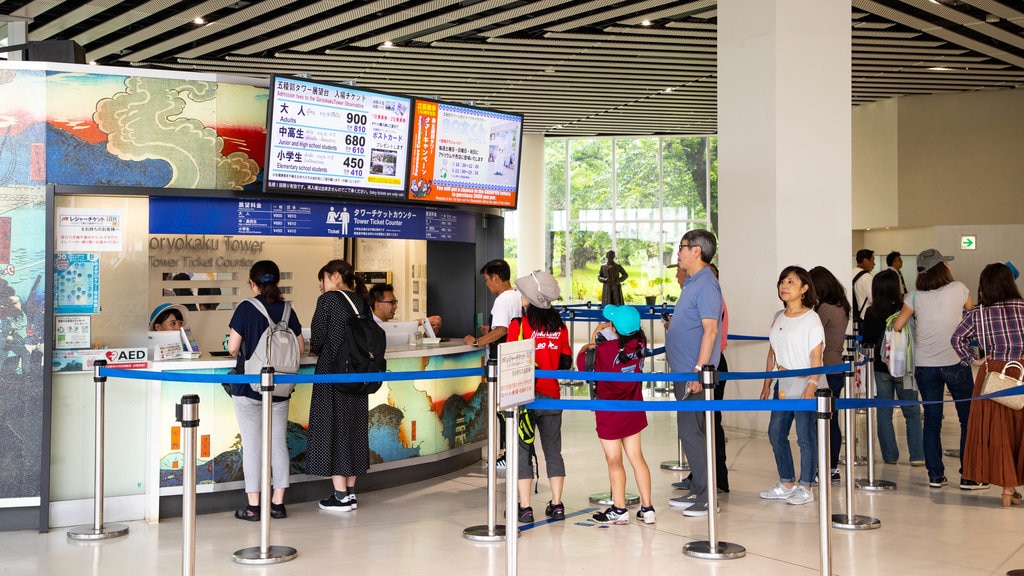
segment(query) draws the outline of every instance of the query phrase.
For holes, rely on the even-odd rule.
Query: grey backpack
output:
[[[285,302],[281,320],[276,323],[271,319],[268,312],[261,302],[255,298],[245,299],[268,320],[268,326],[260,337],[252,354],[245,362],[245,374],[260,374],[264,367],[273,367],[276,374],[296,374],[299,368],[300,356],[298,341],[288,324],[292,312],[290,302]],[[274,397],[289,397],[294,389],[294,384],[276,384],[273,393]],[[260,384],[256,383],[250,385],[254,391],[260,392]]]

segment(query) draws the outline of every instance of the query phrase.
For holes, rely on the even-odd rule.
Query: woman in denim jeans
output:
[[[924,405],[924,419],[923,434],[925,458],[930,487],[939,488],[946,484],[940,435],[943,415],[943,394],[945,385],[954,400],[961,431],[960,438],[961,471],[970,407],[969,399],[972,393],[972,373],[969,366],[963,365],[950,343],[950,339],[964,312],[974,306],[968,289],[963,283],[954,280],[948,262],[955,259],[951,256],[943,256],[937,249],[928,249],[918,255],[916,289],[907,296],[900,315],[893,324],[894,329],[901,330],[912,317],[916,318],[914,329],[914,374],[923,400],[930,403]],[[964,490],[987,489],[989,484],[980,484],[962,476],[959,487]]]
[[[906,379],[892,376],[882,354],[885,328],[888,318],[900,312],[903,304],[899,276],[894,270],[890,269],[877,274],[872,281],[872,304],[865,313],[861,335],[866,345],[871,344],[874,350],[874,376],[876,385],[875,398],[890,400],[897,398],[904,401],[919,401],[918,391],[913,388],[909,375]],[[921,409],[919,405],[910,405],[900,407],[905,421],[907,442],[911,465],[917,467],[924,465],[923,433],[921,418]],[[893,423],[893,407],[880,405],[877,409],[877,434],[884,463],[895,464],[899,458]]]
[[[775,314],[769,330],[770,347],[768,352],[766,371],[803,369],[821,367],[823,362],[824,332],[820,319],[813,310],[817,297],[808,272],[801,267],[791,266],[783,269],[777,284],[778,296],[786,307]],[[817,445],[814,412],[776,410],[771,413],[768,434],[776,460],[779,482],[768,490],[760,493],[761,498],[786,501],[795,506],[815,501],[810,489],[816,475]],[[802,377],[766,378],[760,399],[813,399],[819,384],[819,376]],[[788,432],[796,420],[797,441],[800,451],[800,478],[797,484]]]

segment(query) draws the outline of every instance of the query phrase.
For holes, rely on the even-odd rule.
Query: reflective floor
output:
[[[523,525],[518,538],[518,573],[551,576],[577,573],[593,576],[632,574],[800,575],[820,573],[818,503],[801,506],[759,499],[758,494],[776,481],[772,454],[765,435],[727,428],[731,492],[722,496],[718,539],[743,546],[747,555],[734,560],[703,560],[682,555],[684,544],[707,539],[707,518],[686,518],[666,504],[669,498],[683,493],[670,487],[680,474],[661,470],[658,463],[677,458],[674,413],[650,413],[651,425],[644,433],[645,454],[652,469],[657,520],[652,526],[636,522],[635,513],[629,525],[598,526],[588,520],[598,507],[589,503],[588,495],[607,490],[607,475],[591,412],[566,412],[563,427],[564,453],[568,471],[565,489],[566,521]],[[235,550],[259,545],[259,524],[236,521],[230,512],[204,515],[197,518],[196,574],[403,574],[456,576],[506,573],[506,544],[480,544],[462,538],[463,528],[486,523],[486,473],[481,464],[408,486],[359,494],[359,509],[345,513],[319,511],[316,502],[288,504],[288,519],[273,521],[270,544],[297,548],[296,560],[268,566],[245,566],[232,561]],[[928,488],[924,468],[912,468],[904,458],[898,465],[878,464],[875,476],[898,483],[897,491],[876,493],[855,491],[855,513],[879,519],[881,529],[865,531],[832,530],[832,572],[836,574],[993,575],[1024,567],[1024,507],[1001,508],[998,489],[962,492],[957,485],[957,460],[945,459],[950,485],[940,489]],[[33,531],[0,533],[0,574],[33,575],[182,575],[182,520],[169,518],[156,525],[131,521],[128,536],[100,543],[70,543],[63,528],[42,535]],[[833,513],[846,514],[844,484],[833,484]],[[550,494],[544,479],[532,500],[539,519]],[[943,446],[956,446],[955,427],[947,417]],[[867,467],[857,466],[854,477],[865,477]],[[504,481],[499,481],[499,504],[504,502]],[[630,492],[636,492],[629,467]]]

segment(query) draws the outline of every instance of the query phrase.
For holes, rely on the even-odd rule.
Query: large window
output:
[[[596,276],[607,251],[613,250],[629,275],[622,289],[627,303],[673,300],[678,293],[674,270],[666,267],[675,262],[676,247],[682,234],[693,228],[717,229],[717,139],[712,137],[645,137],[631,138],[551,139],[545,141],[545,191],[547,218],[545,233],[549,267],[563,285],[563,300],[600,302],[601,288]]]

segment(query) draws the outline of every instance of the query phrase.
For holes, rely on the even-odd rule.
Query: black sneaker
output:
[[[928,483],[930,487],[936,488],[940,488],[947,484],[948,482],[947,478],[944,476],[937,478],[930,478]]]
[[[979,483],[974,481],[961,478],[959,486],[961,490],[984,490],[990,487],[990,483]]]
[[[550,500],[545,509],[545,515],[554,519],[555,520],[565,520],[565,512],[563,503],[553,504]]]
[[[507,465],[506,464],[506,454],[502,453],[496,460],[496,469],[505,469]]]
[[[521,523],[534,523],[534,517],[532,507],[525,507],[518,506],[518,521]]]
[[[618,509],[613,506],[611,506],[603,512],[596,513],[592,517],[595,522],[602,524],[625,524],[629,523],[629,514],[627,509]]]
[[[326,499],[319,502],[319,508],[323,510],[335,512],[346,512],[351,510],[352,508],[351,504],[339,499],[333,494]]]
[[[284,504],[277,504],[271,503],[271,509],[270,514],[271,518],[276,519],[280,519],[287,518],[287,513]]]
[[[236,510],[235,515],[236,518],[241,520],[255,522],[260,522],[260,507],[251,505],[243,505]]]
[[[831,483],[835,484],[841,482],[841,476],[838,468],[836,468],[831,471]]]
[[[653,506],[647,507],[642,507],[638,511],[636,515],[638,520],[646,524],[651,524],[655,523],[655,510]]]
[[[346,497],[341,500],[343,503],[347,503],[353,509],[357,509],[358,505],[357,504],[356,496],[354,492],[348,491]]]

